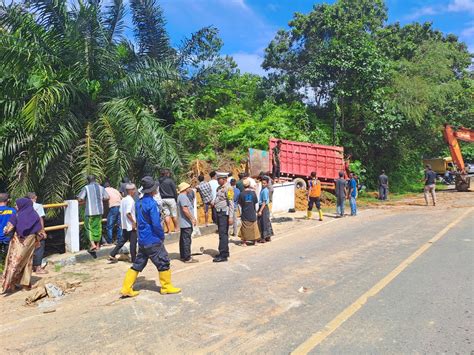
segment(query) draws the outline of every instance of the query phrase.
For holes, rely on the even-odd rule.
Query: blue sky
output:
[[[299,0],[160,0],[167,22],[167,29],[171,37],[172,42],[175,46],[185,37],[205,26],[213,25],[219,29],[220,35],[224,41],[223,54],[232,55],[243,72],[262,74],[261,64],[265,47],[274,36],[278,29],[286,27],[294,12],[308,13],[315,4],[325,2],[331,3],[335,1]],[[386,0],[389,13],[389,23],[398,21],[403,24],[416,21],[421,22],[432,21],[434,27],[446,33],[454,33],[469,45],[470,50],[474,53],[474,0]]]

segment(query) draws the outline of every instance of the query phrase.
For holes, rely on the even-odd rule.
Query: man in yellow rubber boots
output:
[[[320,200],[321,196],[321,182],[317,178],[316,172],[311,172],[311,178],[308,182],[308,204],[307,219],[311,219],[313,206],[315,204],[319,214],[319,220],[322,221],[323,219],[323,213],[321,209],[321,204]]]
[[[181,292],[181,289],[174,287],[171,282],[170,262],[169,257],[164,245],[164,232],[161,225],[160,214],[158,207],[153,197],[157,192],[158,185],[152,177],[146,176],[141,180],[143,197],[135,203],[139,251],[131,268],[127,271],[121,292],[122,297],[132,297],[136,296],[140,293],[133,290],[133,285],[138,275],[145,267],[149,259],[156,266],[159,272],[159,278],[161,286],[160,294],[173,294]]]

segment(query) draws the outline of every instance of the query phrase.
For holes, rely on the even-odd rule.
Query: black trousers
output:
[[[215,224],[217,224],[217,212],[215,208],[213,206],[211,209],[211,214],[212,222]]]
[[[308,206],[308,211],[312,211],[314,205],[316,205],[316,207],[319,211],[321,208],[321,204],[320,197],[309,197]]]
[[[280,171],[280,166],[278,165],[273,165],[272,170],[272,175],[273,179],[279,179],[281,174]]]
[[[180,256],[181,260],[187,261],[187,260],[191,259],[191,251],[192,235],[193,229],[194,228],[191,227],[187,228],[181,228],[180,231],[180,238],[179,242]]]
[[[154,265],[155,265],[159,272],[166,271],[170,269],[170,260],[167,252],[165,248],[163,243],[146,246],[139,246],[138,253],[136,259],[131,268],[136,271],[140,272],[144,269],[147,264],[148,260],[151,260]]]
[[[258,224],[261,236],[261,239],[266,239],[271,238],[272,235],[273,237],[273,231],[270,216],[270,212],[268,206],[265,206],[265,207],[262,212],[262,215],[258,217]]]
[[[130,254],[132,262],[132,263],[135,262],[136,257],[137,253],[137,234],[135,230],[129,231],[125,229],[123,229],[122,237],[120,238],[115,247],[112,251],[111,250],[110,256],[115,257],[116,255],[125,244],[128,240],[130,243]]]
[[[219,252],[219,256],[224,257],[229,257],[229,236],[228,232],[229,228],[229,217],[225,210],[220,212],[216,212],[217,224],[218,228],[219,240],[219,244],[218,248]]]

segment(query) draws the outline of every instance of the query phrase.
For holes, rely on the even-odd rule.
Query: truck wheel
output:
[[[297,189],[302,189],[306,190],[307,189],[307,185],[305,180],[301,178],[296,178],[292,181],[294,181]]]

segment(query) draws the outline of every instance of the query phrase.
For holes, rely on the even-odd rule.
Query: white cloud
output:
[[[265,70],[261,66],[264,58],[260,55],[251,53],[239,52],[231,55],[234,59],[237,64],[238,64],[239,68],[242,73],[250,73],[260,75],[262,76],[265,75]]]
[[[421,17],[429,15],[435,15],[438,13],[436,8],[435,10],[435,8],[431,6],[426,6],[428,7],[423,7],[415,10],[411,13],[405,17],[408,20],[415,20]]]
[[[451,12],[465,12],[465,11],[469,12],[474,13],[474,0],[454,0],[448,5],[447,10]]]
[[[468,23],[468,27],[464,28],[461,32],[459,38],[467,44],[469,52],[474,53],[474,21]]]
[[[464,39],[471,39],[471,41],[474,37],[474,22],[471,22],[471,26],[466,28],[461,32],[460,37]]]
[[[427,6],[415,9],[409,14],[404,18],[410,21],[418,19],[425,16],[433,16],[441,14],[448,12],[463,12],[474,13],[474,0],[451,0],[447,5],[443,5]]]

